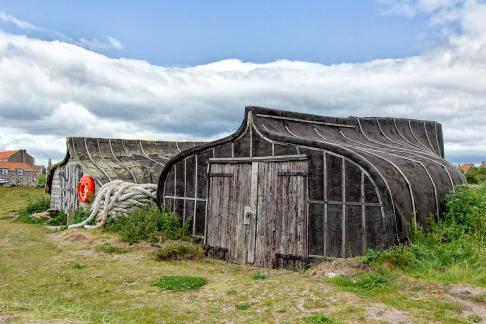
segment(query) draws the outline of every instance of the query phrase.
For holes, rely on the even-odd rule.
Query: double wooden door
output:
[[[205,242],[208,256],[242,264],[253,264],[258,266],[271,267],[297,268],[306,263],[308,255],[307,236],[307,183],[308,161],[304,159],[299,160],[221,161],[217,160],[211,161],[209,169],[209,187]]]

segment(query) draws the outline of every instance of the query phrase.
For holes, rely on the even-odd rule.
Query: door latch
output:
[[[250,206],[245,206],[244,211],[244,215],[243,224],[245,225],[249,225],[251,221],[251,219],[254,215],[255,214],[253,210]]]

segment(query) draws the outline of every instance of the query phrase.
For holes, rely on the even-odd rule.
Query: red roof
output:
[[[0,159],[6,159],[8,158],[17,152],[19,151],[17,150],[12,150],[10,151],[6,151],[0,152]]]
[[[27,172],[39,172],[34,167],[26,163],[22,162],[4,162],[0,161],[0,169],[8,169],[14,171],[17,169],[21,169]]]
[[[460,166],[459,165],[459,169],[464,173],[466,173],[470,171],[474,166],[474,164],[464,164]]]

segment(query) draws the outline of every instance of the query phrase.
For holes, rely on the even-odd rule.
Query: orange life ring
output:
[[[78,186],[78,198],[80,202],[84,202],[86,203],[90,202],[90,199],[94,196],[95,190],[95,184],[94,179],[90,176],[83,176],[80,180]]]

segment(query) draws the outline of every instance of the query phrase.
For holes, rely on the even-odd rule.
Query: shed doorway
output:
[[[209,181],[205,241],[207,256],[241,264],[252,264],[265,267],[297,269],[308,262],[307,228],[307,188],[308,160],[304,155],[282,157],[238,159],[211,159],[208,172]]]

